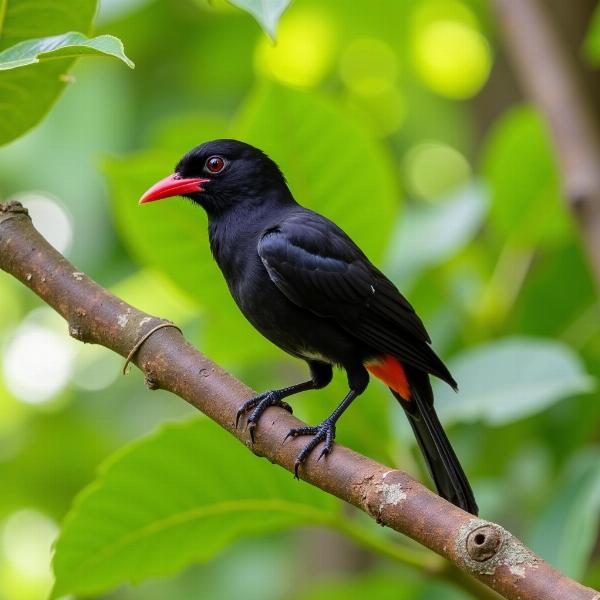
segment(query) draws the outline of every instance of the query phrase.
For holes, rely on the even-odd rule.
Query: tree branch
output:
[[[557,572],[499,525],[469,515],[436,495],[405,473],[386,467],[337,444],[328,459],[319,461],[311,457],[301,471],[302,479],[366,512],[380,523],[408,536],[446,558],[458,567],[450,577],[464,586],[464,571],[510,600],[600,600],[600,594]],[[18,203],[0,204],[0,268],[17,278],[66,319],[72,336],[83,342],[100,344],[126,357],[142,337],[163,321],[138,310],[119,299],[77,270],[35,230],[25,210]],[[252,445],[246,432],[235,427],[235,412],[253,392],[192,347],[175,328],[160,328],[144,342],[134,356],[132,361],[145,373],[147,385],[153,389],[162,388],[178,395],[225,428],[255,453],[291,471],[302,440],[283,441],[289,429],[302,423],[281,409],[272,408],[264,415],[256,432],[256,443]]]
[[[600,282],[600,139],[597,121],[584,89],[577,64],[565,47],[551,19],[547,9],[540,0],[492,0],[492,4],[498,17],[507,50],[526,94],[541,111],[550,127],[555,149],[562,175],[564,189],[570,208],[578,222],[598,286]]]

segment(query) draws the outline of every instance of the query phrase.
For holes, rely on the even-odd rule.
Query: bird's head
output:
[[[174,196],[184,196],[204,207],[209,214],[217,214],[242,203],[258,204],[274,194],[286,199],[291,197],[284,178],[278,166],[262,151],[248,144],[232,139],[222,139],[207,142],[192,149],[178,163],[173,174],[163,179],[146,191],[138,202],[142,204]]]

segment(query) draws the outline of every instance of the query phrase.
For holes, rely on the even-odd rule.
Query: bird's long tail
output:
[[[402,406],[414,433],[432,478],[441,497],[476,516],[479,510],[468,480],[444,431],[433,406],[433,397],[428,375],[420,372],[415,381],[415,376],[409,378],[411,391],[411,397],[409,401],[404,400],[397,392],[391,390]]]
[[[384,366],[378,368],[369,367],[370,371],[386,383],[406,413],[431,476],[440,495],[457,506],[474,515],[478,515],[478,508],[472,490],[464,472],[436,414],[433,404],[433,395],[428,375],[420,371],[405,369],[397,359],[387,356]]]

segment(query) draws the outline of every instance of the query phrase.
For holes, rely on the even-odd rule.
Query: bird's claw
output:
[[[332,450],[335,437],[335,424],[327,420],[317,426],[311,427],[304,427],[290,430],[284,439],[284,443],[288,437],[295,437],[307,435],[313,435],[312,439],[307,443],[298,455],[294,463],[294,475],[295,479],[299,479],[299,470],[311,453],[319,443],[324,442],[324,446],[319,455],[317,461],[321,460],[321,458],[326,457]]]
[[[247,424],[247,428],[252,444],[254,444],[255,440],[255,435],[256,423],[254,422],[250,423],[250,422]]]
[[[292,408],[288,403],[281,400],[275,391],[268,391],[253,397],[243,404],[237,412],[235,426],[238,427],[240,419],[244,414],[250,412],[247,421],[247,427],[253,444],[255,440],[255,430],[260,418],[267,408],[271,406],[278,406],[290,413],[294,412]]]

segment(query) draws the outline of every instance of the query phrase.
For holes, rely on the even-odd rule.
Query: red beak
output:
[[[138,204],[143,204],[157,200],[189,193],[202,192],[202,184],[209,181],[209,179],[195,178],[182,178],[176,173],[161,180],[146,191],[140,199]]]

